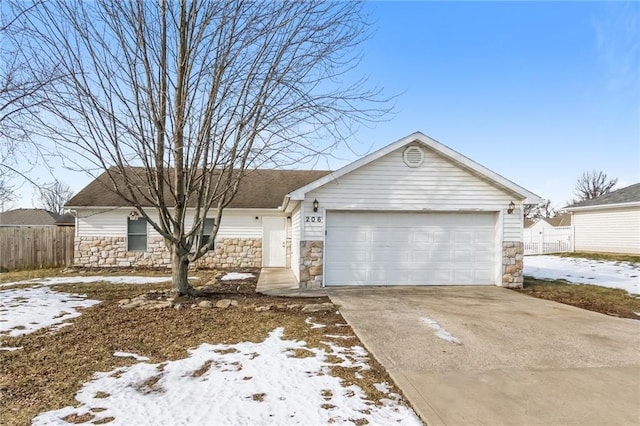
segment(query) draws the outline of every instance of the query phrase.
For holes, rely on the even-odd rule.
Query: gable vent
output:
[[[414,168],[419,167],[423,163],[424,159],[424,155],[423,151],[420,147],[416,146],[411,146],[404,150],[404,161],[407,166]]]

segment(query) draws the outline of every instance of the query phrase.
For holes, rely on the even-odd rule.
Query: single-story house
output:
[[[22,208],[12,210],[0,213],[0,227],[30,227],[55,226],[56,222],[61,216],[56,213],[44,209]]]
[[[233,202],[224,210],[213,250],[197,262],[202,266],[221,267],[290,267],[302,288],[345,285],[430,285],[481,284],[517,287],[522,285],[523,255],[523,205],[540,203],[538,196],[418,131],[335,171],[275,170],[254,170],[245,177]],[[115,194],[105,190],[100,177],[82,190],[66,204],[76,212],[75,263],[80,266],[171,266],[170,255],[159,235],[143,221]]]
[[[576,251],[620,253],[640,255],[640,182],[600,196],[590,200],[581,201],[565,208],[572,214],[572,221],[574,228],[574,243]]]
[[[61,227],[71,227],[75,226],[75,217],[72,213],[68,212],[59,217],[55,222],[55,225]]]
[[[560,227],[564,227],[571,226],[571,214],[561,214],[550,218],[540,218],[536,220],[526,219],[524,221],[524,229],[529,229],[533,231],[541,231],[544,229],[548,229]]]

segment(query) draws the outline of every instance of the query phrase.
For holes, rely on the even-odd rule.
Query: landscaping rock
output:
[[[302,309],[302,312],[308,313],[319,312],[326,312],[335,310],[335,306],[331,303],[327,302],[328,303],[316,304],[309,304],[305,305]]]
[[[209,308],[213,306],[213,303],[210,301],[206,300],[198,303],[197,306],[201,308]]]
[[[229,299],[223,299],[218,301],[217,301],[215,305],[217,309],[218,308],[225,309],[232,305],[232,301]]]
[[[288,306],[287,304],[287,309],[295,309],[300,308],[301,305],[299,304],[289,304]]]
[[[255,309],[256,312],[262,312],[271,310],[271,306],[269,305],[265,305],[267,306],[257,306]]]

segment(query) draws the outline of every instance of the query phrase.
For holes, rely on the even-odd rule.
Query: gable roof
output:
[[[75,217],[72,213],[68,212],[70,213],[66,213],[58,218],[55,223],[56,226],[75,226]]]
[[[0,213],[0,226],[53,226],[60,217],[58,214],[42,209],[29,209],[21,208]]]
[[[571,215],[569,214],[561,214],[551,218],[543,218],[543,221],[544,220],[552,226],[556,227],[569,226],[571,225]]]
[[[585,200],[566,207],[569,211],[593,208],[603,208],[630,205],[640,205],[640,182],[632,185],[619,189],[589,200]]]
[[[287,193],[318,179],[331,172],[327,171],[299,170],[265,170],[260,169],[250,171],[241,180],[237,194],[227,208],[275,208],[280,207]],[[125,207],[130,206],[113,189],[113,185],[110,181],[106,171],[90,183],[66,203],[66,208],[99,207]],[[142,176],[143,168],[128,168],[129,172],[135,175]],[[119,174],[114,174],[116,179],[124,180]],[[149,203],[142,207],[151,207]],[[166,197],[167,203],[169,203],[169,197]],[[141,177],[141,188],[143,181]]]
[[[384,156],[394,151],[410,144],[417,142],[427,147],[463,168],[487,180],[502,189],[512,193],[522,198],[525,204],[536,204],[540,202],[541,198],[535,194],[494,172],[466,157],[443,144],[427,136],[420,132],[415,132],[360,159],[307,185],[292,192],[289,197],[293,200],[303,200],[306,193],[318,188]]]

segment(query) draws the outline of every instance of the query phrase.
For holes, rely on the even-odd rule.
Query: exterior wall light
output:
[[[134,210],[130,212],[128,216],[130,220],[137,220],[139,217],[139,213],[136,211]]]
[[[313,211],[316,212],[318,211],[319,203],[317,199],[314,199],[313,204],[312,202],[313,206]]]
[[[512,214],[513,213],[515,209],[515,205],[513,201],[511,201],[508,206],[507,212],[508,214]]]

